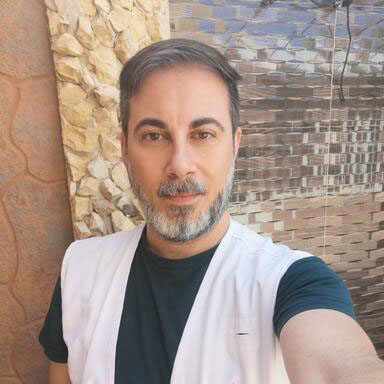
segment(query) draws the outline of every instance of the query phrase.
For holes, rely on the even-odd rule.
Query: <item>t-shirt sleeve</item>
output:
[[[68,350],[63,337],[62,317],[61,296],[61,281],[59,275],[52,297],[50,306],[43,326],[39,335],[39,343],[43,346],[46,356],[52,361],[60,363],[67,363],[68,355]]]
[[[355,319],[352,301],[348,289],[344,283],[320,258],[312,256],[298,260],[290,266],[280,281],[277,293],[274,312],[273,322],[275,334],[279,337],[283,327],[289,319],[298,314],[307,310],[316,309],[330,309],[339,311],[348,315]]]

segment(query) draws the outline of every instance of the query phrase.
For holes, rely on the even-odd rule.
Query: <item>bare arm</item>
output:
[[[71,384],[70,378],[69,377],[68,368],[67,364],[52,362],[51,360],[49,363],[49,384]]]
[[[283,328],[280,337],[280,341],[287,371],[292,384],[384,384],[384,363],[379,359],[369,338],[357,323],[350,317],[337,311],[322,309],[317,309],[300,313],[289,320]]]

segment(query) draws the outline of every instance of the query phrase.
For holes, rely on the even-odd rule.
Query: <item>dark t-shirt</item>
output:
[[[144,383],[161,384],[169,383],[175,357],[181,336],[196,295],[212,257],[218,245],[209,250],[195,256],[176,260],[159,257],[152,253],[146,240],[144,232],[133,259],[126,290],[116,349],[115,384],[140,384]],[[290,266],[280,281],[276,299],[273,323],[276,335],[279,336],[284,324],[293,316],[306,310],[320,308],[337,310],[355,318],[350,295],[342,280],[317,257],[309,257],[297,261]],[[39,339],[49,359],[56,362],[67,363],[68,351],[63,339],[60,282],[60,277],[56,285],[49,310],[43,327],[40,334]]]

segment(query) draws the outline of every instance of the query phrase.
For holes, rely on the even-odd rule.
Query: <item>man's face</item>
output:
[[[122,148],[123,158],[127,168],[133,191],[141,203],[149,227],[166,240],[180,242],[193,240],[211,229],[221,218],[226,209],[232,185],[234,159],[240,140],[240,128],[233,138],[229,108],[229,95],[223,80],[213,72],[192,66],[180,66],[174,68],[156,71],[147,76],[138,92],[130,101],[130,116],[127,129],[127,136],[122,134]]]

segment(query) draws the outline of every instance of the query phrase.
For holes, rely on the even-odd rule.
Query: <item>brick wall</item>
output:
[[[270,235],[274,241],[283,242],[294,248],[305,250],[321,257],[346,281],[352,295],[359,321],[370,335],[380,354],[384,356],[384,206],[383,198],[384,164],[384,82],[383,71],[384,1],[367,2],[355,0],[350,9],[350,22],[353,40],[344,79],[345,104],[340,103],[338,96],[339,82],[348,43],[345,9],[318,8],[310,1],[275,1],[264,8],[259,0],[170,0],[171,31],[172,37],[188,37],[208,43],[222,51],[244,77],[240,86],[243,138],[237,163],[236,182],[231,211],[234,218],[258,232]]]

